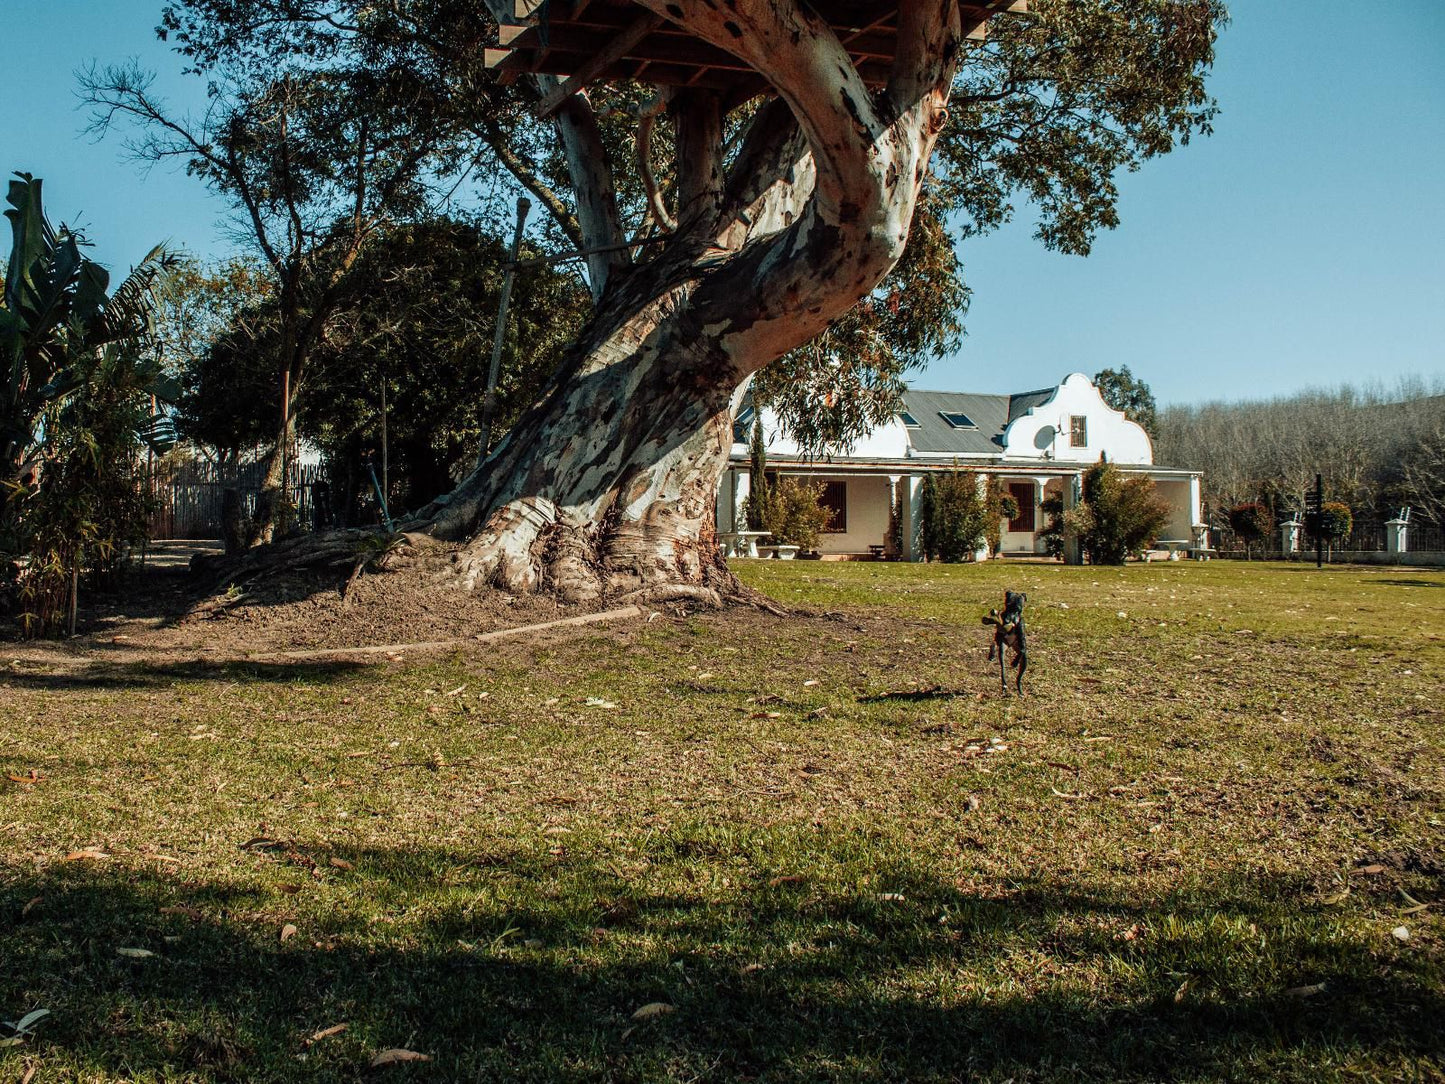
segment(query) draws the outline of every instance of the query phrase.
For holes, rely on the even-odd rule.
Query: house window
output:
[[[1071,416],[1070,427],[1070,446],[1074,448],[1087,447],[1087,416]]]
[[[951,412],[939,411],[940,416],[953,428],[962,429],[975,429],[978,428],[968,415],[960,412]]]
[[[906,411],[902,411],[898,416],[906,428],[921,428],[920,424],[912,414]]]
[[[1035,488],[1033,484],[1026,482],[1008,484],[1008,491],[1017,503],[1019,510],[1018,515],[1008,520],[1008,531],[1012,533],[1032,533],[1036,530],[1035,505]]]
[[[820,490],[819,505],[829,511],[829,521],[823,529],[824,533],[846,533],[847,526],[846,481],[831,481],[822,483]]]

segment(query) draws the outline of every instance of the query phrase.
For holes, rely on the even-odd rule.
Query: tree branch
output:
[[[552,117],[563,149],[576,201],[576,213],[584,248],[600,250],[587,258],[589,284],[594,301],[599,300],[616,274],[630,264],[630,255],[626,247],[612,248],[625,242],[611,165],[599,126],[586,93],[581,91],[568,97]],[[556,76],[536,75],[537,83],[544,94],[558,86]]]
[[[868,218],[882,203],[877,144],[888,137],[886,129],[874,106],[872,97],[846,50],[826,21],[796,0],[741,0],[714,7],[697,0],[689,0],[680,17],[678,0],[638,0],[642,4],[716,46],[744,60],[769,81],[790,106],[813,151],[818,176],[814,197],[817,213],[826,221],[843,224]]]
[[[707,230],[714,227],[721,204],[724,178],[722,160],[723,116],[720,93],[711,90],[690,88],[676,91],[670,97],[668,108],[674,121],[676,135],[677,217],[683,224],[696,224]]]
[[[651,162],[651,135],[658,115],[667,105],[667,95],[660,92],[639,108],[635,144],[637,167],[646,193],[649,211],[653,220],[661,231],[672,232],[677,228],[677,223],[668,210],[662,196]]]
[[[480,129],[473,129],[494,152],[504,167],[530,192],[536,197],[575,248],[585,248],[581,230],[576,217],[557,194],[543,182],[536,172],[512,147],[506,135],[493,117],[482,117]]]

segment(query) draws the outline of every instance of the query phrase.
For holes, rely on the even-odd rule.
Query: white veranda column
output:
[[[922,561],[920,512],[921,510],[921,478],[916,475],[907,475],[903,477],[903,491],[901,495],[902,531],[902,559],[909,562]]]

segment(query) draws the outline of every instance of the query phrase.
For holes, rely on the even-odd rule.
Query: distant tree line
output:
[[[1392,387],[1374,386],[1302,391],[1294,395],[1262,400],[1167,406],[1159,410],[1155,462],[1202,470],[1207,504],[1214,524],[1221,526],[1229,509],[1248,502],[1261,502],[1275,516],[1302,509],[1304,493],[1314,487],[1316,473],[1322,474],[1326,498],[1346,504],[1358,519],[1387,519],[1408,504],[1416,518],[1445,526],[1445,380],[1404,379]]]

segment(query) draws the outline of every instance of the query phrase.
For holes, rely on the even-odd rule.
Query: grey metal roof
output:
[[[1009,396],[927,391],[909,389],[904,394],[904,407],[921,424],[907,430],[911,446],[917,452],[927,454],[998,454],[1001,450],[1000,439],[1008,422]],[[953,428],[940,413],[964,413],[976,424],[976,429]]]
[[[1010,396],[1008,419],[1010,423],[1027,412],[1030,408],[1041,405],[1054,396],[1058,389],[1054,387],[1029,392],[1014,394]]]

